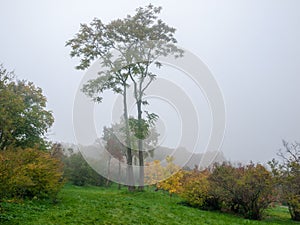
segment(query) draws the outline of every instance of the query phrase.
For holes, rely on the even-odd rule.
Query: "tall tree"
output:
[[[46,110],[46,98],[43,94],[41,89],[37,87],[31,82],[16,80],[12,72],[9,72],[0,64],[0,150],[6,149],[10,145],[18,146],[23,148],[30,147],[37,145],[41,148],[46,148],[46,143],[44,135],[51,126],[54,120],[51,111]]]
[[[86,69],[96,58],[102,58],[102,66],[109,69],[101,72],[99,77],[90,81],[84,86],[83,91],[95,100],[100,102],[102,99],[101,95],[104,90],[110,89],[123,95],[124,113],[124,117],[127,133],[127,163],[130,169],[132,165],[132,154],[130,144],[127,104],[126,98],[127,90],[130,80],[134,85],[134,96],[136,101],[139,126],[139,133],[142,133],[142,105],[148,103],[142,100],[146,90],[154,79],[156,75],[149,71],[150,64],[153,64],[159,67],[162,65],[156,60],[161,56],[165,56],[170,55],[181,56],[184,52],[175,46],[176,40],[174,37],[175,29],[167,25],[156,16],[161,12],[161,7],[155,7],[151,4],[143,8],[137,8],[134,16],[127,15],[127,18],[114,20],[106,25],[99,19],[94,19],[89,25],[85,24],[81,24],[80,30],[73,39],[69,40],[66,45],[72,47],[71,57],[78,57],[81,59],[80,64],[75,68],[80,69]],[[143,140],[140,138],[139,145],[140,179],[140,186],[143,187],[143,168],[144,164],[143,157]],[[127,170],[130,174],[133,171]]]
[[[102,59],[101,63],[103,67],[108,68],[107,70],[99,71],[99,76],[95,79],[90,80],[83,86],[82,91],[96,102],[102,102],[102,95],[105,90],[111,90],[117,94],[122,94],[123,98],[123,116],[125,123],[126,142],[127,152],[126,151],[127,167],[128,187],[129,191],[134,191],[134,180],[132,164],[132,153],[129,130],[127,102],[128,75],[120,65],[121,61],[119,60],[114,60],[112,52],[115,48],[116,41],[113,37],[114,30],[105,25],[100,20],[95,18],[90,25],[84,24],[80,24],[80,30],[73,39],[67,41],[66,46],[71,46],[72,49],[70,53],[71,57],[80,57],[81,59],[80,64],[75,69],[83,70],[89,67],[92,62],[97,58]]]
[[[157,59],[162,56],[174,55],[175,57],[179,57],[183,55],[183,51],[176,46],[177,40],[174,38],[175,28],[169,26],[160,19],[158,19],[158,15],[161,11],[162,7],[155,7],[151,4],[144,8],[141,7],[136,10],[136,13],[133,17],[129,16],[125,19],[123,21],[122,27],[127,27],[127,31],[118,35],[124,38],[130,36],[132,39],[130,47],[127,52],[134,53],[130,55],[129,59],[128,73],[134,86],[134,96],[136,104],[138,128],[135,136],[139,139],[138,143],[140,172],[139,183],[139,188],[143,190],[144,182],[144,156],[143,141],[146,137],[145,132],[145,120],[151,123],[157,119],[157,115],[153,113],[149,113],[145,110],[148,120],[142,117],[143,111],[142,106],[149,103],[143,99],[145,92],[155,78],[157,74],[151,73],[149,66],[154,65],[160,68],[162,65]]]

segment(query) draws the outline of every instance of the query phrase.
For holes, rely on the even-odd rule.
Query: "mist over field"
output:
[[[300,4],[298,0],[280,1],[240,1],[236,0],[220,2],[200,0],[179,2],[169,1],[151,1],[163,7],[161,18],[176,29],[178,44],[196,55],[208,66],[219,86],[224,98],[226,110],[226,129],[223,143],[220,149],[229,160],[247,162],[251,160],[265,162],[274,157],[281,146],[281,139],[291,141],[298,140],[300,131],[300,105],[298,99],[299,94],[300,50],[300,16],[299,12]],[[140,5],[146,5],[150,1],[108,1],[104,2],[89,0],[91,1],[5,1],[1,2],[1,31],[0,54],[1,62],[10,70],[14,70],[18,77],[32,81],[42,88],[48,100],[48,108],[54,112],[55,122],[48,135],[49,140],[73,143],[77,142],[73,130],[73,102],[81,80],[86,72],[74,70],[79,60],[69,58],[69,50],[64,43],[78,31],[80,23],[88,23],[95,17],[99,17],[105,22],[124,17]],[[173,68],[162,67],[161,76],[174,77],[174,83],[184,90],[200,113],[200,142],[195,151],[200,153],[204,151],[210,136],[212,119],[205,95],[193,88],[191,83],[180,77],[182,73]],[[160,145],[172,148],[183,147],[192,152],[186,144],[179,146],[175,143],[180,137],[180,127],[176,113],[166,106],[159,106],[159,102],[153,101],[152,111],[158,111],[169,135]],[[101,137],[102,127],[109,124],[111,118],[95,113],[95,124],[97,132]],[[102,103],[96,106],[95,112],[108,110],[111,102],[109,98]]]

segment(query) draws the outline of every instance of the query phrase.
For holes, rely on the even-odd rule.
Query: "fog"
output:
[[[215,1],[211,0],[163,1],[114,1],[59,1],[7,0],[0,3],[1,12],[0,17],[1,36],[0,47],[0,61],[8,70],[14,70],[18,78],[32,81],[43,90],[48,100],[48,109],[53,111],[55,122],[48,135],[49,140],[76,143],[73,128],[73,103],[81,81],[86,71],[75,71],[78,60],[69,58],[70,48],[65,47],[65,42],[78,32],[80,23],[89,23],[95,16],[106,22],[134,13],[135,8],[151,3],[163,7],[161,17],[167,24],[176,28],[176,37],[180,46],[196,55],[208,66],[222,93],[226,109],[226,129],[224,139],[220,149],[229,160],[246,162],[250,160],[265,162],[276,156],[276,152],[281,147],[281,139],[289,141],[300,140],[300,90],[299,86],[300,82],[300,2],[296,0],[253,0],[243,1],[239,0]],[[211,118],[204,95],[199,94],[197,99],[192,85],[178,77],[173,80],[194,100],[199,100],[193,105],[200,110],[203,142],[199,144],[197,151],[204,149],[210,134]],[[176,132],[180,124],[175,124],[172,130],[172,118],[177,115],[166,116],[171,109],[166,106],[161,108],[154,100],[152,110],[159,109],[160,119],[165,121],[165,129],[167,136],[164,145],[172,148],[172,138],[180,136],[180,132]],[[105,101],[95,108],[96,115],[110,106],[109,101]],[[94,123],[108,125],[98,115]],[[171,69],[165,69],[164,74],[177,74]]]

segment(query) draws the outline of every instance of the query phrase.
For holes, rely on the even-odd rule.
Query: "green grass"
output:
[[[28,225],[73,224],[135,224],[208,224],[216,225],[217,224],[228,224],[232,225],[249,224],[300,224],[290,220],[288,210],[282,207],[273,208],[268,210],[266,217],[263,221],[250,221],[236,216],[218,212],[213,212],[203,211],[180,204],[181,199],[177,197],[169,197],[166,193],[158,192],[146,188],[145,192],[128,193],[125,189],[118,190],[114,187],[109,189],[96,187],[78,187],[66,185],[60,193],[58,202],[54,204],[48,201],[41,201],[35,200],[31,201],[27,200],[22,203],[13,203],[3,202],[0,217],[0,224]]]

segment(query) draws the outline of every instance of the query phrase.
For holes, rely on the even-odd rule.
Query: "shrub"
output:
[[[170,195],[181,192],[182,185],[181,180],[184,175],[184,171],[180,169],[180,167],[173,163],[174,159],[174,158],[170,156],[167,156],[166,159],[167,164],[164,168],[161,164],[159,160],[156,160],[151,163],[146,163],[145,174],[145,183],[150,184],[156,184],[157,191],[159,189],[163,190],[168,191]]]
[[[205,170],[206,171],[200,171],[196,169],[192,171],[186,172],[181,181],[182,185],[182,189],[180,193],[179,193],[181,197],[183,197],[189,205],[203,209],[208,209],[209,207],[209,180],[208,182],[209,171]]]
[[[234,167],[230,164],[216,165],[213,171],[209,178],[212,190],[214,190],[214,195],[219,197],[222,201],[226,210],[229,210],[242,215],[246,218],[260,220],[264,211],[274,199],[274,184],[272,175],[263,165],[251,163],[245,166]]]
[[[156,184],[161,181],[165,179],[164,177],[165,169],[161,164],[162,163],[158,160],[154,160],[154,161],[150,163],[148,162],[145,163],[144,179],[144,183],[147,184]]]
[[[166,179],[161,181],[156,184],[157,189],[161,189],[169,192],[170,195],[175,194],[173,193],[178,194],[182,192],[182,179],[184,175],[185,171],[181,170],[177,170],[179,171],[175,172]]]
[[[51,157],[49,153],[33,148],[28,148],[26,149],[10,149],[0,152],[0,199],[13,197],[20,198],[31,198],[35,197],[40,198],[54,198],[63,185],[62,172],[62,163],[58,160]]]
[[[73,184],[75,185],[82,186],[86,185],[86,184],[98,186],[110,185],[112,183],[110,182],[109,182],[90,167],[83,157],[80,152],[78,152],[64,158],[64,174],[65,178]]]

